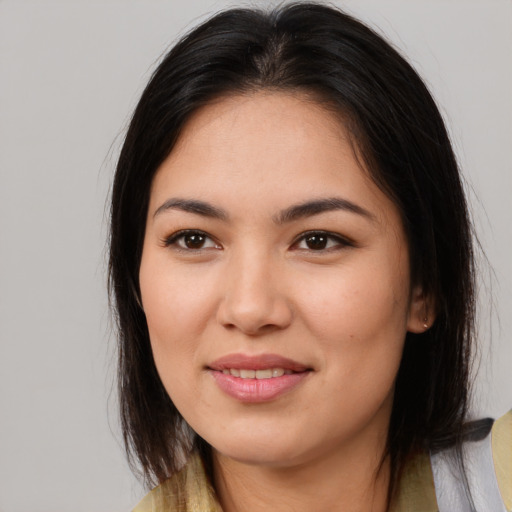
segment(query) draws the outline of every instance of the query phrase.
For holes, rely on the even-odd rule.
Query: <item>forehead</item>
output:
[[[314,147],[330,145],[336,146],[338,151],[353,150],[352,140],[341,115],[335,114],[309,95],[299,92],[269,91],[262,90],[240,95],[223,96],[195,112],[184,126],[173,152],[175,154],[183,150],[193,141],[206,147],[216,144],[219,152],[226,149],[228,144],[235,146],[244,151],[263,156],[259,150],[263,147],[270,151],[277,148],[281,151],[296,150],[299,145],[311,151]],[[340,140],[346,143],[341,147]]]
[[[327,197],[340,194],[355,202],[363,202],[378,215],[380,209],[394,208],[372,180],[356,154],[357,150],[341,116],[335,115],[306,95],[278,92],[258,92],[249,94],[221,98],[195,112],[186,124],[173,150],[157,171],[153,184],[151,198],[152,207],[176,194],[193,197],[215,203],[245,202],[245,208],[285,208],[288,203],[309,200],[314,197]]]

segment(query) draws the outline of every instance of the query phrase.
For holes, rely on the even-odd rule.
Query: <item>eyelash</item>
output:
[[[201,251],[205,249],[204,247],[194,248],[180,246],[179,241],[187,236],[198,236],[210,240],[217,246],[219,246],[212,237],[207,233],[203,231],[194,229],[188,229],[184,230],[180,230],[166,238],[165,237],[164,243],[166,247],[172,246],[176,246],[177,249],[186,252],[197,252]]]
[[[339,250],[348,247],[354,247],[355,245],[353,241],[336,233],[319,230],[312,230],[299,235],[293,243],[292,246],[296,250],[301,250],[313,252],[323,253],[323,252]],[[301,243],[306,241],[307,239],[315,236],[323,238],[326,240],[326,244],[328,245],[330,241],[334,241],[335,245],[330,247],[326,247],[318,249],[302,248],[296,247]]]
[[[339,250],[345,248],[355,246],[354,242],[336,233],[320,230],[313,230],[302,233],[295,239],[291,245],[291,249],[295,250],[306,251],[314,253],[322,253]],[[185,252],[199,252],[213,248],[220,249],[220,245],[207,233],[203,231],[194,229],[179,230],[165,239],[164,244],[166,247],[175,246],[177,250]],[[210,240],[213,246],[207,247],[202,246],[197,248],[187,247],[180,245],[180,239],[184,241],[186,235],[202,237],[203,240]],[[311,239],[316,236],[321,239],[321,244],[325,243],[326,247],[322,247],[315,249],[308,247],[298,247],[303,242],[307,243],[308,238]],[[330,246],[328,245],[333,242],[334,240],[334,244]]]

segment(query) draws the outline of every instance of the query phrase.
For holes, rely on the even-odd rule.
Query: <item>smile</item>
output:
[[[239,402],[252,404],[272,401],[295,389],[313,373],[312,368],[291,359],[274,354],[267,354],[252,356],[241,354],[230,354],[214,361],[207,368],[217,386],[223,393]]]
[[[290,375],[294,372],[287,369],[279,368],[275,368],[260,370],[230,368],[232,369],[223,369],[222,372],[225,375],[231,375],[243,379],[268,379],[280,377],[284,375]]]

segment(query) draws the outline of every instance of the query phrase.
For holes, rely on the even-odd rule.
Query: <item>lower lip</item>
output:
[[[225,374],[223,372],[211,370],[210,372],[213,376],[217,384],[223,392],[241,402],[250,403],[255,403],[271,401],[292,390],[297,386],[309,375],[310,371],[299,372],[271,378],[267,379],[244,379]]]

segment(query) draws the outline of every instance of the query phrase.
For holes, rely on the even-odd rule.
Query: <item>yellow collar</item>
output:
[[[207,478],[202,461],[197,453],[193,453],[190,457],[188,463],[182,470],[149,493],[132,512],[222,512],[221,507]],[[411,462],[405,472],[399,489],[398,498],[390,512],[438,512],[435,494],[433,477],[428,455],[424,454],[418,457]]]

